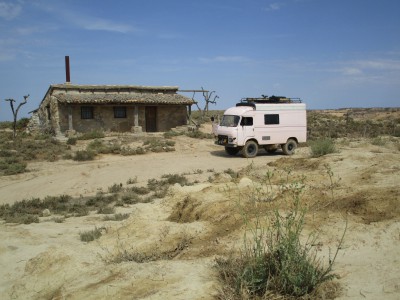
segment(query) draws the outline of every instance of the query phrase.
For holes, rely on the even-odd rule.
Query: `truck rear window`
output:
[[[279,124],[279,114],[265,114],[264,117],[264,124],[267,125]]]

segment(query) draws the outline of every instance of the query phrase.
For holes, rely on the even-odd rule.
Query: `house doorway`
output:
[[[145,116],[146,128],[146,132],[156,132],[157,130],[157,107],[155,106],[146,106],[145,109]]]

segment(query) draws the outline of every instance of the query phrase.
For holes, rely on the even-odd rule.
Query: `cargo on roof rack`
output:
[[[278,104],[285,103],[302,103],[302,100],[299,98],[291,98],[283,96],[277,96],[273,95],[268,97],[269,96],[262,95],[262,97],[256,98],[242,98],[241,101],[238,105],[238,106],[242,106],[248,103],[248,104],[253,103],[280,103]]]

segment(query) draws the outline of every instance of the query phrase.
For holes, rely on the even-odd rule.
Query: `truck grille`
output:
[[[217,143],[220,145],[224,145],[228,144],[228,136],[226,135],[218,135]]]

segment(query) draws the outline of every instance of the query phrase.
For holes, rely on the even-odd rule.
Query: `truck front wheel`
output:
[[[256,156],[258,152],[258,144],[254,141],[250,140],[249,142],[248,140],[242,150],[242,153],[243,157],[248,158],[252,158]]]
[[[293,139],[288,139],[286,143],[281,146],[282,148],[283,153],[286,155],[291,155],[295,153],[295,149],[297,148],[297,142]]]

